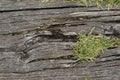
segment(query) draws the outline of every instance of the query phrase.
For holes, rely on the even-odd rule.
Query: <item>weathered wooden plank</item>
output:
[[[116,16],[120,15],[120,11],[97,11],[99,12],[95,11],[97,12],[76,12],[69,14],[72,15],[74,17],[78,16],[79,17],[98,17],[111,16]]]
[[[70,80],[74,79],[78,78],[76,79],[80,79],[84,80],[84,78],[89,77],[90,77],[96,80],[101,80],[99,79],[107,80],[105,79],[110,80],[115,79],[119,79],[119,77],[120,76],[116,76],[116,74],[118,75],[119,75],[119,68],[117,67],[115,67],[117,71],[116,73],[114,71],[111,71],[115,68],[111,67],[104,69],[104,66],[103,69],[97,70],[96,70],[92,67],[86,66],[88,67],[80,68],[82,67],[75,69],[77,68],[72,68],[56,69],[42,71],[38,71],[26,73],[28,74],[26,76],[25,74],[20,77],[16,76],[16,75],[12,78],[13,80],[18,79],[23,79],[28,80],[26,79],[31,79],[31,80],[36,78],[39,79],[51,79],[53,80],[66,79],[70,78]],[[11,73],[14,74],[21,75],[21,73]],[[96,68],[99,69],[99,68],[100,67]],[[88,74],[91,73],[91,75]],[[4,77],[6,77],[5,74]],[[113,73],[115,73],[114,75]],[[107,77],[106,75],[107,73]]]
[[[59,17],[57,18],[62,18],[66,16],[67,18],[67,14],[70,12],[73,12],[78,10],[80,9],[71,9],[71,8],[67,11],[69,12],[65,12],[65,8],[64,10],[62,9],[58,9],[54,11],[55,10],[47,10],[43,11],[45,10],[40,11],[42,10],[36,12],[36,11],[19,12],[17,12],[13,13],[15,12],[8,13],[1,13],[1,21],[0,19],[1,26],[1,30],[2,32],[6,32],[6,33],[8,32],[17,31],[19,30],[20,32],[22,28],[22,30],[24,29],[28,29],[37,27],[37,28],[42,25],[45,26],[42,24],[48,24],[46,25],[53,23],[51,22],[55,22],[54,18]]]
[[[86,34],[90,32],[90,30],[94,27],[96,27],[94,31],[93,30],[93,34],[99,34],[110,35],[118,37],[120,37],[120,23],[119,25],[120,17],[120,12],[119,8],[113,9],[111,11],[107,11],[107,9],[100,10],[94,6],[86,7],[82,4],[81,3],[65,2],[64,1],[52,3],[43,3],[33,0],[24,0],[16,2],[16,0],[1,0],[0,3],[0,59],[0,79],[5,80],[83,80],[87,77],[89,77],[93,79],[94,80],[119,80],[120,78],[120,47],[112,49],[109,49],[99,56],[98,56],[94,62],[92,62],[80,61],[73,58],[73,45],[76,40],[77,40],[76,36],[78,33],[82,33]]]
[[[25,63],[22,61],[16,60],[15,57],[11,57],[11,59],[5,58],[7,59],[2,60],[1,63],[5,61],[5,62],[9,64],[4,64],[0,65],[5,67],[0,67],[1,73],[3,78],[7,78],[11,75],[14,77],[9,78],[8,80],[14,79],[13,80],[19,79],[23,79],[27,80],[27,78],[32,80],[33,79],[37,78],[38,79],[54,79],[52,80],[66,79],[70,78],[70,80],[75,79],[80,79],[84,80],[85,77],[91,77],[92,79],[101,80],[99,79],[107,80],[105,79],[110,80],[119,79],[119,74],[120,68],[119,70],[120,65],[119,60],[120,58],[120,51],[119,50],[120,48],[115,48],[117,49],[112,49],[107,51],[106,54],[108,54],[108,57],[106,57],[106,59],[103,57],[99,57],[96,62],[80,62],[72,60],[61,60],[63,59],[57,60],[52,59],[48,60],[35,60],[31,62],[27,63]],[[110,58],[115,56],[109,56],[112,54],[109,54],[111,52],[116,56],[118,56],[119,58],[119,59],[116,59]],[[10,67],[11,66],[9,65],[15,65],[13,66],[15,67]],[[6,71],[6,67],[9,67],[7,69]],[[2,74],[2,73],[6,73],[6,74]],[[100,55],[103,56],[103,55],[104,54]],[[7,74],[8,72],[10,74]],[[110,60],[105,60],[108,59]],[[114,54],[115,53],[117,54]],[[14,61],[14,64],[13,63]],[[5,69],[2,69],[3,68]],[[114,73],[116,74],[113,74]],[[14,76],[13,75],[14,73]]]
[[[55,2],[49,3],[41,3],[41,1],[35,0],[24,0],[26,1],[22,0],[21,1],[11,0],[5,0],[7,1],[2,0],[0,3],[1,4],[0,7],[0,12],[7,12],[16,11],[33,10],[45,9],[49,9],[52,8],[50,9],[63,8],[76,7],[80,7],[84,8],[85,11],[87,9],[85,8],[86,6],[80,3],[73,2],[62,0],[61,1],[57,0]],[[92,11],[105,10],[109,10],[106,8],[101,9],[94,7],[96,6],[90,6],[89,9],[87,7],[88,10]],[[119,10],[119,6],[118,8],[114,8],[110,9],[114,11],[115,10]]]
[[[1,4],[0,8],[0,12],[5,12],[3,11],[7,12],[11,11],[26,10],[35,10],[39,9],[37,10],[42,9],[47,9],[51,8],[52,10],[52,8],[55,9],[61,7],[61,8],[74,7],[84,7],[86,6],[80,3],[76,3],[67,1],[58,1],[50,3],[42,3],[41,1],[33,0],[27,0],[23,1],[25,0],[20,1],[8,0],[6,1],[1,1],[0,4]]]
[[[87,25],[81,25],[74,22],[70,22],[73,23],[73,24],[68,25],[66,24],[61,27],[56,26],[58,25],[51,27],[53,28],[49,27],[48,30],[44,30],[42,31],[38,28],[27,30],[17,32],[17,31],[11,33],[7,35],[8,34],[4,34],[3,36],[3,32],[0,36],[0,45],[3,46],[9,46],[24,45],[22,46],[23,48],[25,44],[39,42],[60,42],[64,41],[69,42],[74,41],[72,42],[76,41],[76,35],[79,33],[83,33],[88,34],[93,27],[96,27],[94,31],[93,30],[93,34],[103,34],[108,35],[106,34],[119,37],[120,35],[120,29],[119,24],[113,24],[115,25],[109,24],[105,24],[104,22],[104,24],[92,22],[82,23]],[[113,26],[112,30],[111,27],[111,26]],[[67,25],[68,27],[65,26]]]
[[[116,23],[115,25],[113,24],[112,23],[112,22],[114,23],[116,22],[118,26],[120,24],[118,23],[120,19],[119,18],[119,11],[115,12],[116,11],[112,11],[111,10],[110,15],[108,11],[109,16],[108,16],[106,11],[106,15],[104,14],[103,17],[101,16],[100,15],[102,15],[102,12],[100,14],[98,11],[100,18],[99,16],[97,19],[95,15],[92,15],[92,18],[88,19],[90,18],[82,18],[85,17],[85,15],[80,17],[81,16],[77,16],[69,15],[67,14],[73,14],[71,13],[75,12],[79,10],[79,8],[75,9],[73,8],[69,8],[67,12],[63,11],[66,9],[50,10],[44,10],[46,11],[42,10],[41,12],[41,10],[36,12],[36,11],[15,12],[7,13],[1,13],[1,18],[0,23],[1,23],[0,27],[1,27],[0,33],[2,34],[6,34],[10,33],[23,31],[26,30],[31,30],[38,29],[42,27],[56,26],[54,25],[58,26],[56,27],[62,26],[66,27],[70,25],[74,25],[76,24],[82,26],[80,25],[84,25],[88,26],[88,25],[92,26],[92,24],[90,23],[88,24],[89,20],[91,22],[95,22],[96,24],[100,24],[101,25],[106,26],[108,22],[112,24],[108,24],[109,25],[116,26]],[[86,12],[86,16],[89,16],[89,14],[92,12]],[[102,22],[107,22],[106,24],[103,24]],[[102,23],[101,24],[99,23],[96,22],[100,22]],[[97,14],[97,12],[94,13]],[[104,13],[104,10],[103,12]],[[112,16],[113,15],[115,16]]]

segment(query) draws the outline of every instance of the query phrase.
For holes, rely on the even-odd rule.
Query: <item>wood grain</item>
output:
[[[120,47],[115,48],[106,50],[105,52],[97,57],[95,61],[91,62],[83,61],[81,59],[81,61],[74,59],[73,54],[74,56],[73,47],[75,41],[76,43],[77,39],[77,34],[79,33],[88,34],[93,27],[96,27],[94,31],[93,32],[94,35],[102,34],[104,35],[116,37],[120,37],[120,8],[114,8],[107,12],[107,8],[99,9],[94,6],[91,6],[87,7],[84,5],[80,3],[71,2],[67,1],[59,1],[51,3],[42,3],[36,0],[23,0],[19,1],[13,0],[1,0],[0,3],[0,80],[83,80],[87,77],[89,77],[93,79],[94,80],[119,80],[120,78]]]

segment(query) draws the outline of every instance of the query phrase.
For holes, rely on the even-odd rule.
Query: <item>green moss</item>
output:
[[[92,79],[88,77],[86,78],[84,79],[86,80],[92,80]]]
[[[102,35],[96,36],[90,35],[88,36],[84,34],[80,34],[78,35],[79,41],[77,41],[74,45],[75,58],[76,57],[80,59],[91,60],[92,60],[99,55],[100,52],[107,49],[108,48],[112,45],[112,41],[108,38]]]
[[[109,9],[113,7],[113,6],[117,6],[120,5],[120,0],[63,0],[66,1],[71,1],[80,2],[86,5],[87,6],[91,5],[95,5],[100,8],[104,8],[102,7],[105,6]],[[54,1],[56,0],[40,0],[38,1],[47,2]]]
[[[120,39],[111,39],[110,37],[106,37],[106,36],[99,34],[101,35],[94,36],[96,35],[91,35],[91,31],[90,34],[87,35],[83,34],[79,34],[78,37],[79,40],[74,44],[74,49],[73,47],[74,51],[75,54],[74,54],[76,58],[86,60],[92,60],[96,58],[100,53],[109,48],[112,47],[120,45]]]
[[[120,5],[120,0],[71,0],[74,1],[81,2],[87,5],[93,4],[98,6],[105,5],[109,7],[111,6]]]
[[[114,42],[113,47],[116,47],[120,45],[120,38],[115,38],[111,40]]]

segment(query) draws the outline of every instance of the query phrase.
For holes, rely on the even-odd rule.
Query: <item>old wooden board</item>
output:
[[[19,0],[21,1],[13,0],[1,0],[0,3],[0,80],[86,80],[84,79],[88,77],[93,79],[91,80],[120,80],[120,47],[115,48],[106,50],[105,52],[97,57],[95,61],[91,62],[74,60],[73,56],[74,52],[73,51],[73,46],[75,41],[76,43],[77,39],[77,34],[80,33],[88,34],[93,27],[95,27],[93,34],[98,35],[96,34],[110,35],[114,37],[120,37],[120,9],[119,7],[114,9],[114,8],[107,12],[107,8],[101,9],[99,9],[94,6],[85,7],[83,4],[79,3],[71,2],[67,1],[63,1],[48,3],[41,3],[40,1],[34,0]]]

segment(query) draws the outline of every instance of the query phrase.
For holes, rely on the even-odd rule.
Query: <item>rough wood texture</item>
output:
[[[93,33],[93,34],[97,35],[98,34],[103,34],[109,36],[109,35],[115,37],[120,37],[120,8],[112,9],[108,12],[105,8],[101,10],[93,6],[87,7],[80,3],[67,2],[63,1],[52,3],[42,3],[38,1],[32,0],[25,0],[21,1],[11,0],[1,0],[0,3],[0,80],[83,80],[87,77],[89,77],[93,79],[94,80],[120,80],[120,47],[112,49],[109,49],[102,54],[93,62],[80,61],[73,59],[72,54],[73,56],[73,50],[72,50],[74,42],[77,40],[76,35],[77,37],[77,33],[81,33],[88,34],[92,27],[96,27]]]

